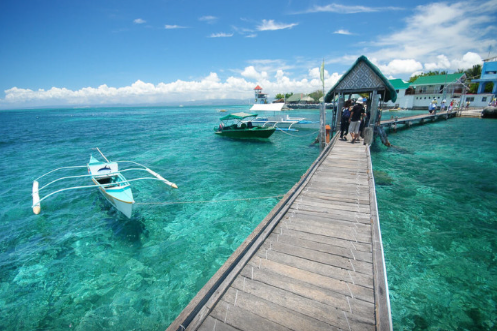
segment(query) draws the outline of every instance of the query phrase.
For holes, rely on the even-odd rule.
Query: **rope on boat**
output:
[[[207,203],[215,203],[226,202],[243,201],[274,198],[280,198],[284,196],[285,195],[276,195],[274,196],[259,197],[251,198],[230,199],[224,200],[209,200],[187,201],[183,201],[161,202],[139,203],[135,203],[135,205],[167,205],[182,204],[186,204]]]
[[[279,130],[285,134],[290,135],[288,136],[299,137],[307,137],[311,135],[313,135],[319,132],[320,131],[314,131],[308,134],[304,135],[294,135],[287,132],[283,130]]]

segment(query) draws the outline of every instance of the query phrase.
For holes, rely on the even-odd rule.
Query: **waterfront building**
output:
[[[400,79],[393,79],[389,80],[396,90],[398,98],[396,102],[381,103],[380,108],[387,108],[420,109],[426,109],[434,99],[439,107],[444,99],[447,106],[453,101],[457,105],[465,105],[468,100],[471,107],[484,107],[492,100],[493,94],[486,93],[472,94],[468,94],[467,79],[465,72],[450,74],[427,76],[418,77],[414,82],[410,83],[404,81]],[[497,80],[497,75],[494,75],[495,79]]]
[[[477,94],[485,94],[484,92],[485,88],[489,83],[493,83],[493,87],[491,92],[493,95],[497,95],[497,57],[492,57],[494,58],[485,59],[483,65],[481,74],[479,79],[475,79],[471,81],[475,83],[479,83]]]

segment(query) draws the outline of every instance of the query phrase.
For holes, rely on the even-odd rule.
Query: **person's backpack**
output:
[[[344,113],[343,111],[342,117],[344,120],[348,120],[349,119],[351,114],[349,109],[347,108],[345,108]]]

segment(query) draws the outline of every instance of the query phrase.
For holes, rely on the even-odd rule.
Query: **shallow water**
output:
[[[0,211],[0,329],[13,330],[75,329],[80,330],[161,330],[166,328],[199,290],[280,199],[299,179],[319,153],[318,147],[311,144],[316,136],[312,130],[286,134],[278,131],[268,140],[234,140],[216,136],[213,130],[222,115],[217,107],[157,108],[125,108],[0,111],[0,179],[3,184],[0,193],[2,204]],[[90,153],[99,156],[93,147],[99,147],[110,160],[131,160],[144,164],[178,185],[180,189],[174,190],[158,182],[142,181],[133,183],[133,191],[137,204],[132,218],[128,219],[117,211],[95,190],[69,191],[42,202],[42,213],[35,216],[31,210],[31,188],[33,179],[57,167],[87,164]],[[86,168],[72,170],[64,170],[41,180],[40,185],[60,176],[86,174]],[[320,118],[317,110],[291,113],[315,119]],[[89,185],[89,179],[72,180],[66,185]],[[248,106],[226,107],[227,112],[248,111]],[[126,173],[128,180],[135,177]]]
[[[249,106],[207,107],[104,108],[8,111],[0,112],[0,196],[2,203],[0,214],[0,329],[11,330],[73,329],[78,330],[164,330],[199,290],[306,170],[319,154],[317,146],[310,146],[316,134],[310,130],[287,134],[277,131],[268,141],[227,139],[213,135],[222,107],[229,112],[248,111]],[[378,199],[395,330],[488,329],[495,327],[497,227],[496,186],[497,141],[493,134],[497,121],[457,118],[423,125],[389,134],[392,149],[376,144],[372,149],[373,166],[376,172]],[[57,167],[86,164],[93,147],[99,147],[110,160],[131,160],[145,164],[179,186],[176,191],[157,182],[138,182],[132,186],[137,205],[130,221],[118,212],[95,190],[74,191],[43,201],[41,215],[31,214],[31,185],[34,178]],[[318,110],[302,110],[289,114],[319,120]],[[417,112],[388,112],[382,117],[411,115]],[[88,184],[86,179],[73,184]]]
[[[440,121],[389,134],[389,139],[394,148],[375,146],[372,158],[374,170],[383,172],[391,179],[383,185],[376,184],[377,195],[391,301],[394,330],[488,330],[496,327],[497,317],[496,303],[497,299],[497,175],[494,171],[497,167],[497,140],[495,133],[497,121],[472,118],[457,118],[446,121]]]

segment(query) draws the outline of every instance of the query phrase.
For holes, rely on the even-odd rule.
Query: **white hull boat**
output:
[[[105,162],[97,159],[91,155],[89,163],[87,165],[88,175],[68,176],[56,179],[52,181],[40,188],[39,183],[40,179],[56,171],[70,169],[86,167],[84,166],[63,167],[51,171],[39,177],[33,181],[33,212],[38,215],[41,211],[41,201],[55,194],[70,190],[88,188],[98,188],[103,195],[113,206],[127,217],[131,218],[135,201],[133,195],[130,182],[141,180],[158,180],[173,188],[177,188],[177,185],[169,181],[150,169],[142,165],[132,161],[125,161],[111,162],[97,149],[105,160]],[[80,178],[83,177],[90,177],[94,185],[77,186],[60,189],[45,195],[44,197],[40,198],[40,191],[48,187],[52,184],[63,180]],[[126,171],[145,171],[154,177],[139,178],[128,180],[121,174]],[[131,163],[139,168],[128,168],[123,170],[119,170],[118,163]]]

